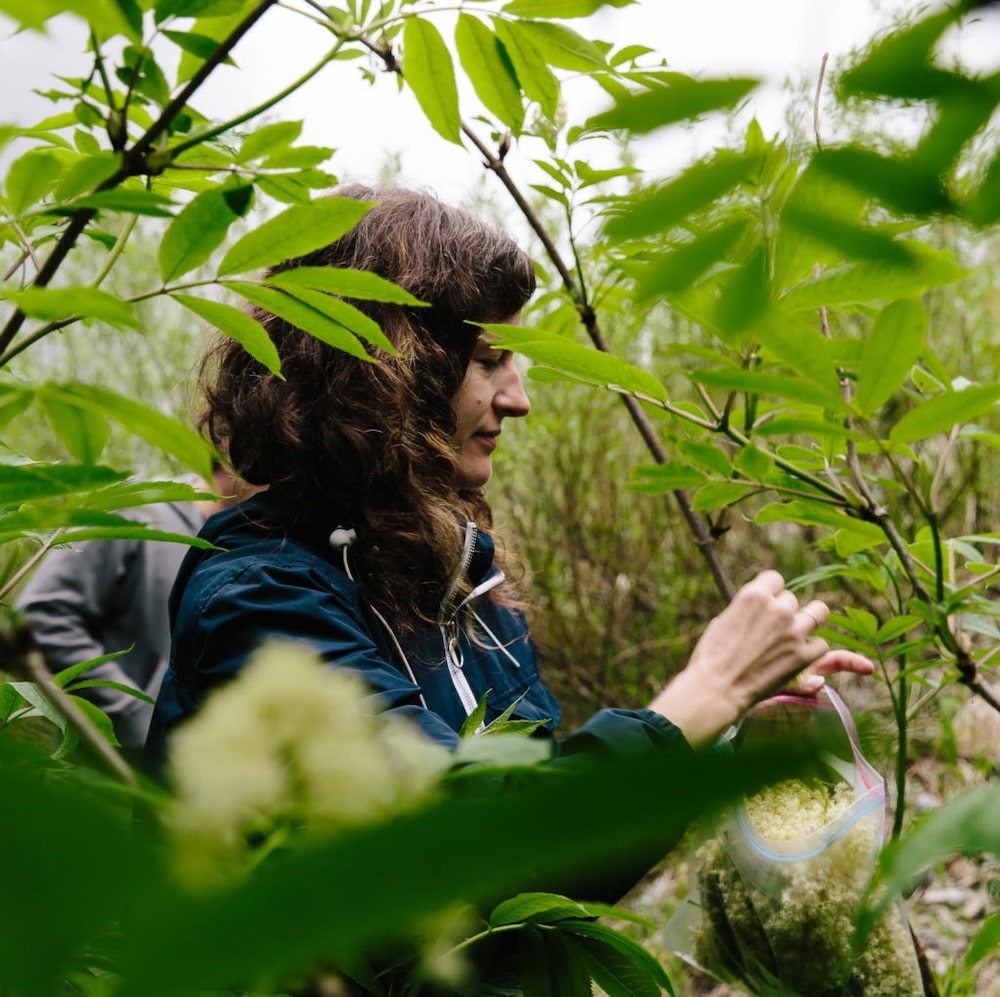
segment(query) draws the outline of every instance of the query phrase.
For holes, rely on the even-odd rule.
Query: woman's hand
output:
[[[787,686],[803,669],[795,691],[801,694],[816,694],[823,685],[823,675],[841,671],[870,675],[874,664],[863,655],[844,650],[831,650],[827,642],[813,633],[826,622],[830,611],[823,601],[814,600],[800,607],[797,597],[786,589],[781,574],[768,569],[742,587],[723,612],[712,620],[699,640],[685,669],[661,692],[651,706],[678,726],[692,745],[707,744],[757,702]]]

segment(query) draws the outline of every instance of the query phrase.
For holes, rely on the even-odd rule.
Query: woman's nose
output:
[[[512,358],[505,367],[503,382],[496,394],[493,403],[504,416],[520,417],[525,416],[531,411],[531,403],[523,384],[521,376]]]

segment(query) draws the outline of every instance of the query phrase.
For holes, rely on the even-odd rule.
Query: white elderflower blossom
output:
[[[758,839],[757,850],[750,849],[731,823],[703,843],[696,852],[703,920],[695,938],[695,957],[707,970],[748,987],[752,993],[793,997],[835,997],[844,993],[866,997],[919,997],[923,991],[913,946],[898,907],[893,907],[877,928],[859,959],[853,962],[851,948],[855,920],[870,879],[874,852],[880,842],[880,809],[852,821],[843,831],[791,860],[781,854],[782,844],[811,842],[851,807],[855,794],[847,782],[830,783],[789,780],[766,789],[745,801],[744,814]]]
[[[377,713],[365,699],[369,692],[359,679],[346,672],[323,665],[304,645],[277,641],[262,648],[234,680],[210,696],[199,713],[175,733],[169,749],[168,773],[175,797],[166,820],[176,842],[177,870],[188,884],[208,886],[233,879],[290,835],[319,835],[374,820],[411,805],[427,793],[450,762],[450,755],[406,720]]]

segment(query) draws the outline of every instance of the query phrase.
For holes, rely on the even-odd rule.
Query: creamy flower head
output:
[[[250,659],[237,678],[211,695],[199,713],[176,732],[169,747],[168,774],[175,798],[166,820],[177,844],[178,871],[192,886],[230,880],[261,854],[291,834],[329,834],[339,828],[372,821],[413,804],[430,790],[451,760],[448,752],[428,739],[416,726],[397,717],[376,713],[369,690],[351,673],[323,664],[305,645],[283,640],[265,645]]]

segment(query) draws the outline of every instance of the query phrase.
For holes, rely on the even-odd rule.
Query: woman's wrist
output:
[[[711,673],[699,674],[689,666],[672,679],[648,707],[665,717],[681,730],[685,738],[692,747],[699,748],[713,743],[717,736],[740,717],[748,705],[736,702],[736,690],[729,683],[712,681]]]

